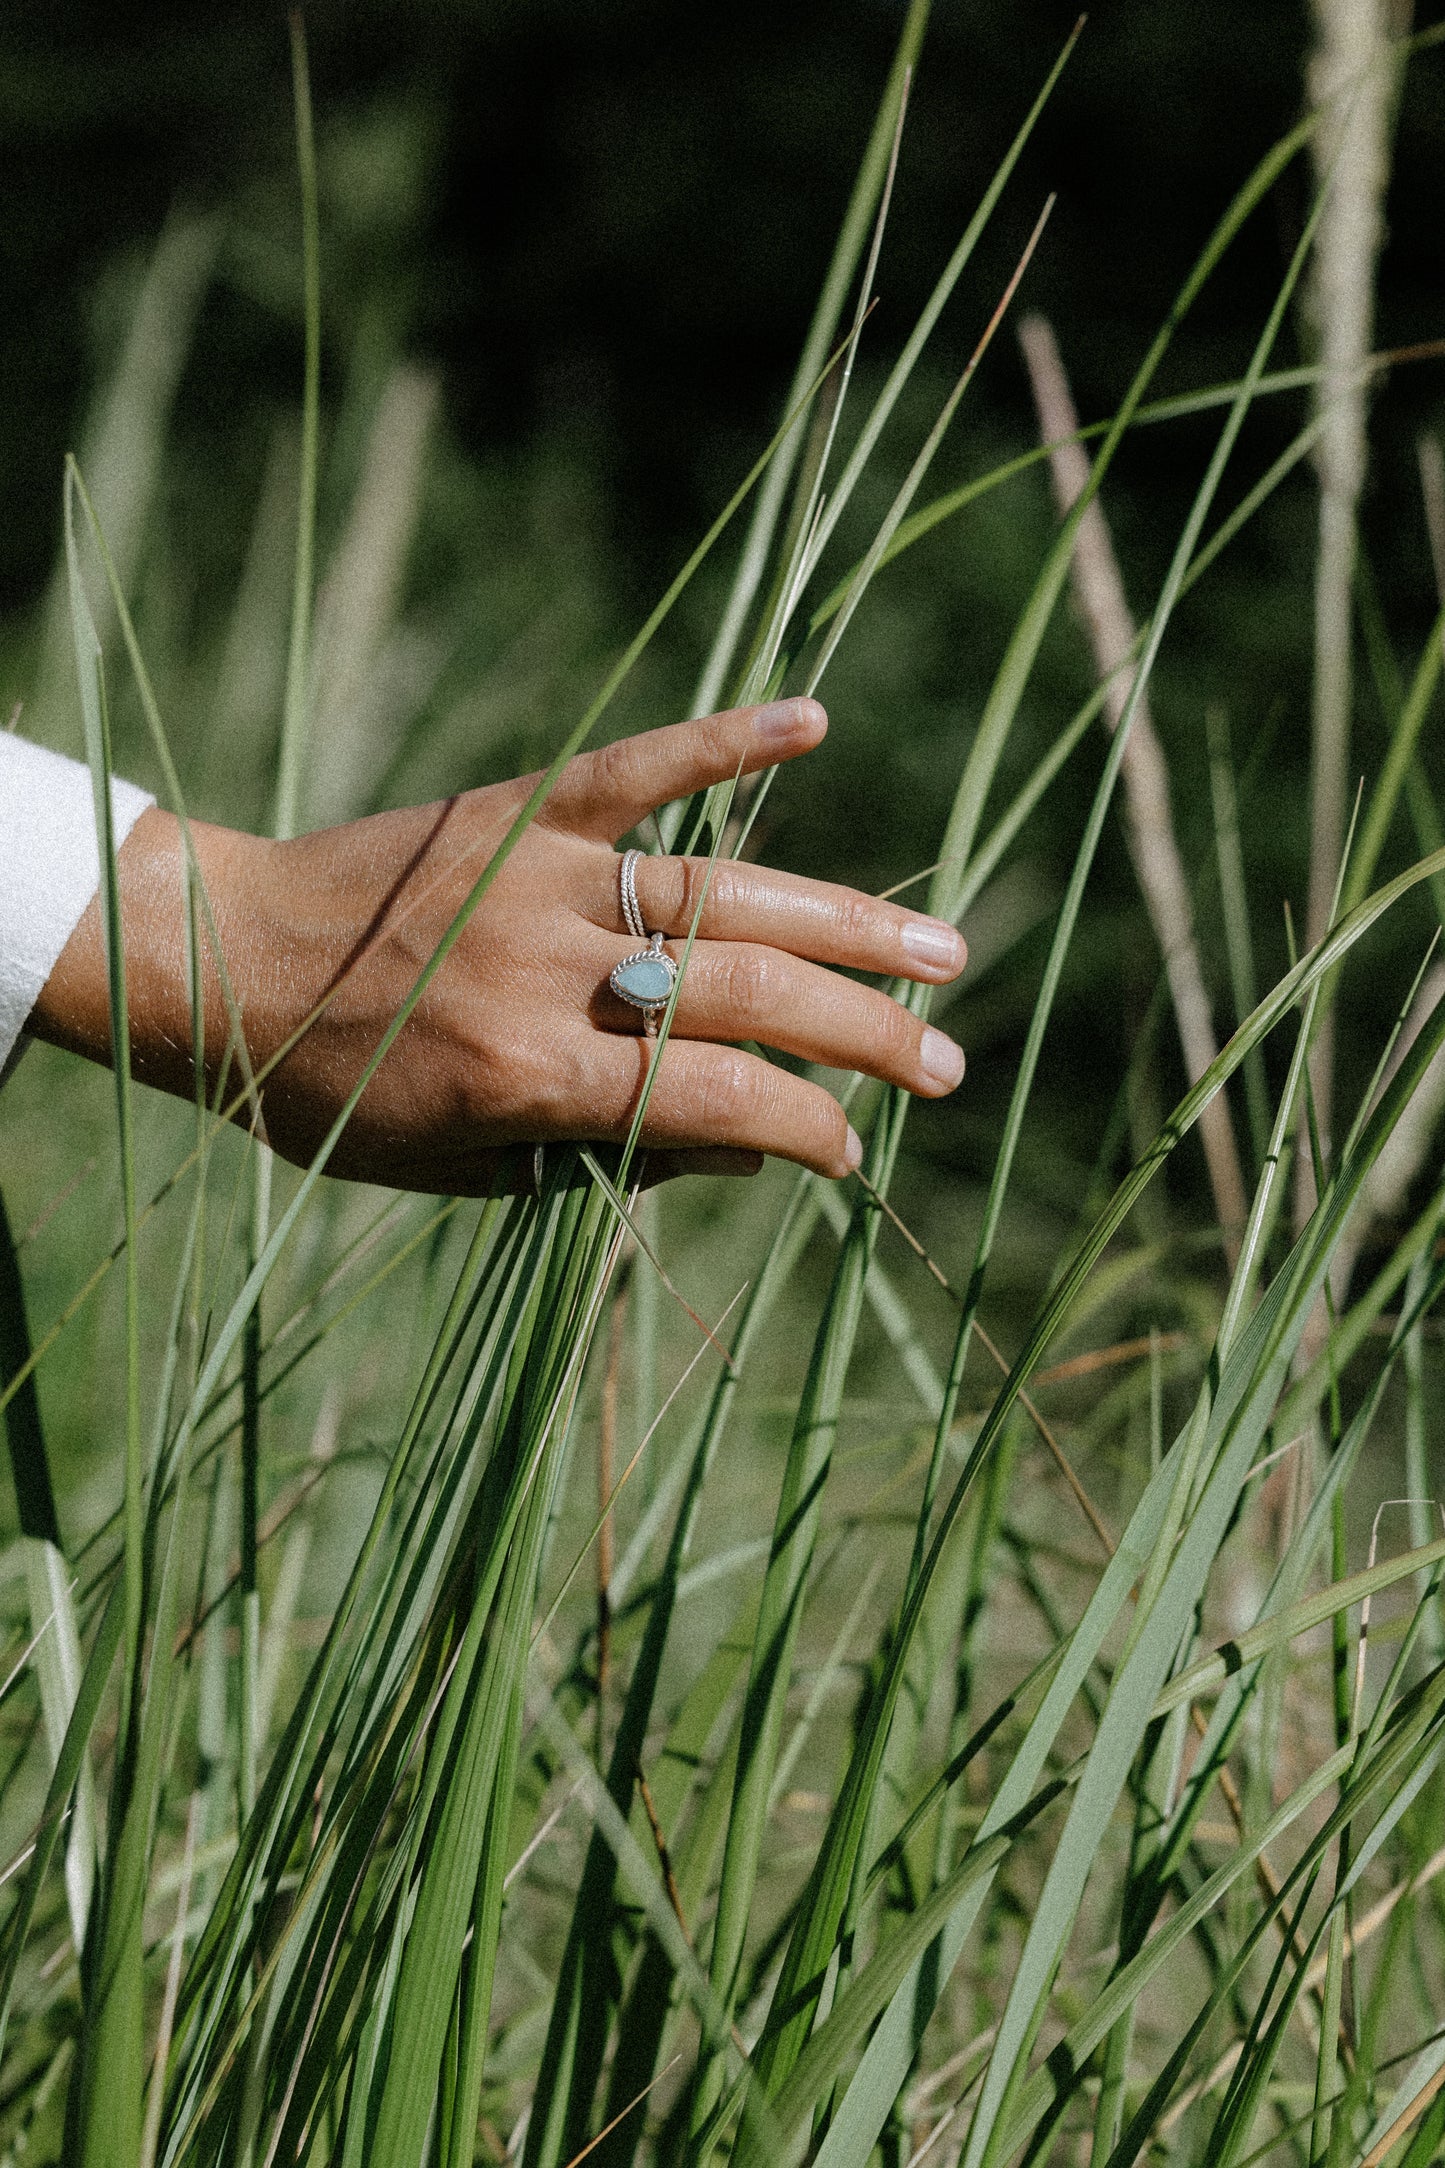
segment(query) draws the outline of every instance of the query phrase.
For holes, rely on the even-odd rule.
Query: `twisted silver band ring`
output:
[[[622,855],[619,872],[621,914],[628,931],[648,946],[623,958],[610,973],[609,984],[619,998],[642,1012],[644,1035],[655,1037],[660,1017],[667,1004],[677,972],[677,965],[663,949],[664,933],[647,931],[637,900],[635,870],[641,854],[635,847]]]
[[[621,910],[626,927],[638,940],[646,942],[649,938],[637,899],[635,874],[637,864],[642,854],[635,847],[623,853],[619,871]]]

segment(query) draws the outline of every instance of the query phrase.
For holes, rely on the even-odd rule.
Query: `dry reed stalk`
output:
[[[425,656],[398,645],[395,624],[409,552],[420,514],[428,446],[439,403],[439,382],[432,373],[404,363],[394,369],[379,400],[351,515],[318,597],[315,644],[316,707],[306,806],[308,821],[319,826],[345,820],[366,809],[370,792],[394,748],[398,712],[418,693],[431,668]]]
[[[1424,1165],[1445,1099],[1445,1058],[1437,1057],[1410,1101],[1365,1181],[1357,1210],[1345,1230],[1330,1268],[1330,1284],[1337,1307],[1344,1302],[1358,1255],[1373,1226],[1394,1219],[1404,1205],[1411,1184]],[[1382,1081],[1381,1090],[1390,1081],[1445,992],[1445,962],[1430,968],[1421,984]]]
[[[1365,1182],[1357,1212],[1345,1230],[1330,1269],[1330,1287],[1337,1309],[1345,1299],[1359,1254],[1374,1226],[1394,1218],[1405,1203],[1411,1184],[1424,1166],[1445,1100],[1445,1059],[1436,1058]],[[1428,436],[1420,439],[1419,455],[1425,519],[1438,595],[1445,608],[1445,478],[1438,441]],[[1436,963],[1424,976],[1381,1082],[1383,1091],[1445,992],[1445,963]],[[1300,1361],[1312,1360],[1322,1342],[1328,1321],[1322,1307],[1311,1319],[1302,1344]]]
[[[159,491],[171,409],[191,350],[196,321],[215,267],[219,232],[215,223],[177,212],[168,220],[145,272],[113,378],[84,425],[83,466],[124,590],[132,590]],[[26,733],[71,749],[73,686],[72,634],[64,553],[60,554],[45,602],[41,657],[26,710]],[[104,582],[95,583],[92,604],[99,639],[109,647],[116,632],[115,610]]]
[[[1377,2168],[1405,2134],[1424,2114],[1445,2084],[1445,2066],[1441,2066],[1425,2083],[1363,2160],[1360,2168]]]
[[[1313,947],[1327,932],[1344,840],[1352,696],[1352,600],[1358,504],[1366,463],[1366,397],[1361,365],[1371,346],[1375,266],[1382,237],[1392,73],[1382,62],[1391,20],[1409,12],[1388,0],[1312,0],[1318,41],[1306,75],[1310,101],[1323,115],[1313,144],[1318,177],[1331,182],[1316,241],[1308,303],[1324,370],[1313,397],[1323,424],[1315,453],[1320,492],[1319,537],[1314,606],[1310,852],[1306,942]],[[1332,1112],[1333,1018],[1326,1010],[1311,1058],[1311,1081],[1321,1140],[1328,1151]],[[1296,1154],[1295,1228],[1306,1222],[1317,1198],[1308,1146]]]
[[[1193,929],[1189,890],[1172,822],[1167,766],[1146,696],[1137,705],[1122,763],[1128,846],[1166,971],[1188,1082],[1193,1085],[1216,1058],[1218,1048]],[[1096,499],[1088,508],[1077,531],[1072,566],[1074,590],[1093,650],[1096,671],[1108,688],[1105,714],[1111,730],[1118,728],[1135,676],[1126,663],[1137,635],[1101,505]],[[1061,517],[1068,514],[1087,485],[1090,461],[1076,438],[1080,423],[1052,328],[1042,316],[1032,315],[1023,320],[1019,332]],[[1246,1198],[1227,1098],[1220,1091],[1200,1117],[1199,1126],[1216,1211],[1232,1266],[1246,1217]]]

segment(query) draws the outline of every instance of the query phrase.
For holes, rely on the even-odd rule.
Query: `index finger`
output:
[[[741,774],[752,774],[813,749],[827,732],[827,715],[819,703],[809,698],[792,698],[656,729],[582,754],[569,763],[539,815],[551,827],[613,843],[636,826],[655,808]]]

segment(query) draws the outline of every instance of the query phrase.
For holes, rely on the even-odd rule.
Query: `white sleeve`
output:
[[[99,858],[91,777],[88,767],[0,730],[0,1073],[5,1069],[29,1015],[67,941],[99,885]],[[117,849],[154,798],[128,782],[113,778],[112,801]]]

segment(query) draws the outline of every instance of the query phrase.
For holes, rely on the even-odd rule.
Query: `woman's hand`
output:
[[[616,844],[657,805],[811,750],[827,729],[818,703],[792,699],[658,730],[575,758],[511,853],[363,1095],[327,1167],[332,1174],[443,1194],[481,1193],[493,1183],[502,1148],[559,1140],[625,1139],[654,1048],[608,982],[612,968],[639,945],[622,918]],[[717,862],[643,1125],[651,1175],[686,1168],[751,1172],[764,1152],[837,1176],[858,1164],[860,1144],[828,1091],[737,1046],[749,1040],[840,1070],[858,1070],[932,1098],[953,1089],[964,1071],[962,1050],[886,995],[824,966],[944,983],[963,970],[966,946],[949,925],[849,890],[742,863]],[[291,1161],[309,1162],[392,1019],[534,786],[534,776],[279,843],[196,823],[192,831],[253,1066],[260,1070],[320,1003],[321,1013],[261,1084],[266,1140]],[[155,809],[138,821],[119,856],[134,1073],[186,1096],[193,1088],[178,823]],[[99,900],[72,934],[30,1022],[36,1034],[108,1061],[110,1030]],[[679,959],[706,880],[706,861],[643,856],[635,869],[641,916]],[[206,1067],[214,1087],[228,1038],[220,981],[206,960]]]

